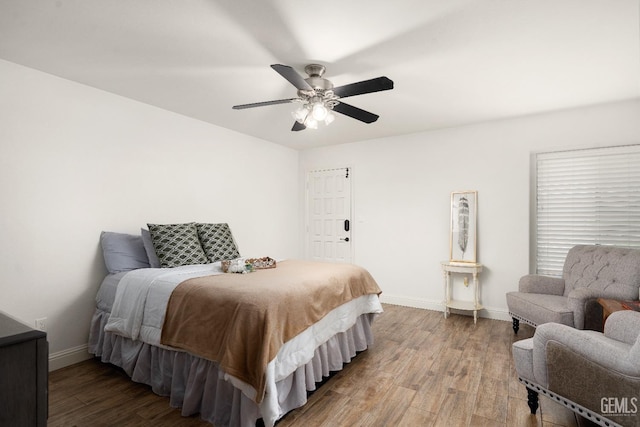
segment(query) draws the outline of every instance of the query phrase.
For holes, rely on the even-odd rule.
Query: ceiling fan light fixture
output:
[[[303,124],[309,113],[309,110],[303,105],[292,113],[293,118],[298,122],[302,124]]]
[[[318,125],[318,121],[313,118],[310,114],[304,122],[304,124],[307,128],[312,129],[317,129]]]
[[[318,129],[318,123],[322,122],[327,126],[335,120],[335,116],[332,112],[333,104],[327,102],[327,100],[320,97],[316,97],[305,101],[304,104],[294,111],[292,113],[293,118],[299,123],[310,129]]]
[[[319,101],[314,103],[311,111],[312,112],[312,116],[315,120],[320,121],[324,121],[328,115],[329,111],[322,101]]]
[[[325,119],[324,118],[325,125],[329,125],[331,123],[335,120],[335,115],[330,111],[329,110]]]

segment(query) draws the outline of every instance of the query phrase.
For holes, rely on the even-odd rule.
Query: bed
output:
[[[360,351],[366,350],[373,342],[371,325],[376,315],[382,312],[377,285],[366,270],[353,265],[321,263],[298,260],[278,260],[277,267],[244,274],[223,273],[220,260],[207,263],[179,265],[171,268],[153,267],[138,235],[128,237],[136,246],[136,255],[126,254],[128,266],[118,271],[108,253],[114,254],[107,241],[125,235],[110,233],[111,239],[101,239],[109,273],[100,286],[96,298],[96,309],[91,322],[88,350],[103,361],[121,367],[134,381],[148,384],[156,394],[170,397],[170,406],[181,408],[183,416],[197,415],[216,426],[254,426],[259,418],[269,427],[289,411],[305,404],[308,392],[332,372],[338,371]],[[126,251],[119,245],[116,252],[119,258]]]

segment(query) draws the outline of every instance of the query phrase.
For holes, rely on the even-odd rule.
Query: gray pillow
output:
[[[161,266],[160,262],[155,252],[149,230],[141,228],[141,234],[142,240],[149,262],[150,267],[155,268],[160,268]]]
[[[183,265],[204,264],[210,262],[204,252],[199,240],[195,223],[185,223],[183,224],[147,224],[149,229],[154,249],[162,268],[182,266]]]
[[[197,223],[196,225],[200,241],[208,259],[212,262],[223,260],[231,260],[240,257],[240,255],[234,240],[230,229],[227,223],[210,224],[206,223]]]
[[[150,264],[145,250],[141,236],[128,234],[102,231],[100,237],[100,241],[107,271],[112,274],[142,268],[149,268]]]

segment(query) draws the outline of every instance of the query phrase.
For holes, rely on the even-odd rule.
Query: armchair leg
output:
[[[519,329],[519,319],[513,318],[512,317],[513,323],[513,330],[516,335]]]
[[[535,415],[537,411],[539,405],[538,394],[537,392],[528,388],[527,389],[528,398],[527,402],[532,414]]]

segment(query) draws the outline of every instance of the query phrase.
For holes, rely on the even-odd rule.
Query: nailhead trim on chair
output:
[[[517,319],[521,322],[525,323],[535,328],[537,327],[537,325],[531,321],[524,318],[511,312],[509,312],[509,314],[512,318],[516,318]]]
[[[542,394],[552,399],[578,414],[603,427],[622,427],[621,425],[610,420],[595,412],[573,402],[537,384],[518,376],[518,381],[525,385],[529,389]]]

